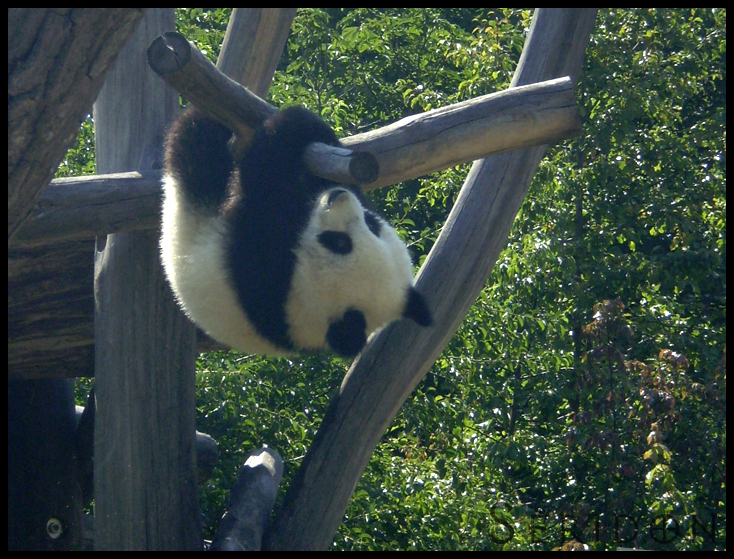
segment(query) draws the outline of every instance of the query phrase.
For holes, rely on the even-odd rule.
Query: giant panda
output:
[[[310,142],[339,145],[334,132],[322,119],[304,108],[294,107],[279,112],[267,120],[240,157],[231,155],[232,131],[193,108],[185,110],[169,130],[165,146],[164,194],[160,248],[164,269],[176,298],[187,315],[211,337],[239,351],[278,356],[327,348],[342,356],[354,356],[362,350],[370,334],[393,320],[408,318],[425,327],[433,322],[426,300],[414,287],[411,261],[407,248],[387,221],[371,210],[360,187],[332,182],[307,173],[301,157]]]

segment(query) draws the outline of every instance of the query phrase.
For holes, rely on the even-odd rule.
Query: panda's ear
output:
[[[409,289],[406,306],[403,312],[403,318],[410,319],[412,320],[421,326],[426,327],[431,326],[433,322],[433,319],[426,300],[424,296],[417,291],[412,285]]]

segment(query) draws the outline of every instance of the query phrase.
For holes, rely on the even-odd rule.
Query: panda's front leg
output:
[[[367,339],[366,332],[366,321],[363,313],[357,310],[351,309],[346,311],[342,319],[330,325],[326,337],[328,343],[332,350],[344,357],[352,357],[357,355],[362,349],[366,343]]]

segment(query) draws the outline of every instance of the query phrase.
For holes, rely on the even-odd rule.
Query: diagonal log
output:
[[[546,148],[540,145],[475,162],[440,236],[419,274],[417,286],[429,299],[435,318],[434,328],[422,329],[405,322],[393,324],[374,337],[352,366],[333,401],[285,499],[283,506],[266,536],[265,548],[323,550],[329,546],[353,491],[376,445],[402,404],[428,370],[453,335],[484,285],[509,235],[509,230]],[[578,75],[596,14],[596,9],[537,9],[513,82],[514,86],[567,75],[575,79]]]
[[[108,71],[112,66],[118,53],[143,16],[145,9],[117,8],[8,8],[8,236],[9,242],[23,224],[34,201],[51,180],[58,165],[77,136],[80,124],[88,113]]]
[[[151,44],[147,52],[149,66],[171,86],[204,111],[234,132],[236,141],[233,147],[235,152],[243,150],[252,138],[253,130],[259,127],[268,118],[278,112],[276,108],[221,72],[191,43],[179,33],[170,32],[156,38]],[[377,176],[377,163],[369,154],[356,154],[342,148],[315,143],[305,153],[305,163],[311,172],[335,182],[360,183],[372,182]]]

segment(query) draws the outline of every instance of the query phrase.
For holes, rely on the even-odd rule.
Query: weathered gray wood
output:
[[[223,44],[217,63],[217,68],[227,76],[246,87],[257,96],[264,98],[268,90],[280,59],[296,12],[296,8],[234,8],[229,20]]]
[[[580,121],[572,81],[567,76],[486,95],[406,118],[376,130],[344,139],[341,144],[356,151],[372,153],[376,158],[380,169],[379,177],[373,182],[364,185],[365,191],[411,179],[456,165],[473,161],[490,155],[532,146],[552,143],[575,136],[580,132]]]
[[[418,287],[427,297],[434,315],[434,327],[425,330],[404,321],[388,327],[375,337],[353,364],[323,421],[315,440],[297,474],[276,520],[266,535],[265,547],[269,549],[326,549],[330,544],[351,495],[378,441],[406,398],[422,378],[453,335],[484,285],[501,250],[545,149],[541,146],[492,157],[475,163],[441,234],[418,276]],[[568,75],[575,79],[578,75],[596,14],[595,9],[537,9],[514,83],[528,83]]]
[[[195,448],[194,328],[175,305],[160,267],[157,231],[120,233],[98,238],[94,273],[96,358],[95,385],[96,394],[94,483],[95,505],[95,550],[197,550],[202,545],[198,501]],[[178,96],[147,69],[144,57],[145,47],[154,37],[174,26],[173,8],[150,10],[118,59],[95,104],[94,114],[98,170],[103,173],[139,170],[158,158],[152,154],[160,145],[165,127],[178,111]]]
[[[283,471],[283,462],[277,452],[269,448],[263,448],[250,452],[240,471],[237,482],[232,491],[226,513],[221,521],[211,547],[211,551],[259,551],[261,547],[262,535],[268,523]]]
[[[229,78],[215,67],[205,55],[178,33],[168,33],[157,38],[148,49],[148,60],[150,67],[175,89],[180,92],[198,107],[233,131],[236,137],[234,152],[242,152],[251,140],[253,133],[266,119],[277,113],[278,109],[269,104],[242,85]],[[364,154],[351,160],[342,148],[315,143],[307,149],[305,160],[307,168],[314,174],[336,182],[353,183],[377,175],[376,162],[370,154]],[[356,174],[349,174],[355,169]]]
[[[8,8],[8,240],[12,238],[23,223],[37,195],[50,181],[60,161],[77,136],[80,124],[88,113],[108,71],[120,49],[141,18],[144,8]]]
[[[355,182],[365,184],[368,189],[388,185],[505,150],[511,150],[567,138],[578,133],[580,126],[571,81],[555,81],[531,85],[481,97],[404,119],[387,127],[346,139],[341,143],[347,148],[376,155],[380,175],[376,182],[367,180],[376,172],[372,161],[353,161],[346,165],[340,162],[329,146],[314,146],[306,155],[306,163],[311,173],[339,182]],[[238,145],[247,145],[253,129],[278,110],[218,72],[205,56],[179,34],[168,34],[156,39],[149,49],[149,64],[162,77],[199,107],[233,130],[238,137]],[[349,175],[352,168],[360,169],[363,164],[369,166],[357,176]]]
[[[172,87],[201,109],[226,125],[238,135],[247,135],[278,110],[243,86],[226,76],[215,67],[203,53],[180,34],[175,32],[168,32],[152,41],[147,51],[148,65]]]
[[[96,236],[123,231],[157,228],[159,224],[162,189],[161,182],[162,172],[154,171],[134,172],[55,179],[48,186],[34,205],[27,221],[15,237],[13,244],[28,247],[72,240],[91,239]]]
[[[342,142],[357,150],[353,152],[321,144],[314,144],[306,157],[316,156],[311,162],[311,167],[332,165],[325,174],[359,176],[365,190],[392,184],[492,154],[543,143],[550,143],[577,133],[580,128],[571,80],[566,77],[492,94],[411,117],[368,133],[347,138]],[[161,190],[155,173],[139,176],[128,174],[54,180],[36,205],[31,221],[18,233],[17,242],[32,245],[55,240],[67,240],[89,237],[90,233],[103,233],[152,227],[157,224],[159,207],[156,202]],[[374,168],[370,163],[354,169],[346,169],[368,153],[374,155],[380,167],[379,177],[360,175]],[[329,158],[318,157],[323,147],[329,148]]]

